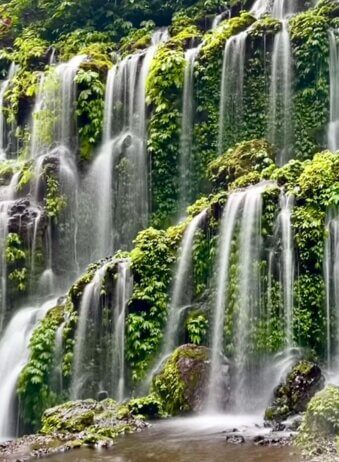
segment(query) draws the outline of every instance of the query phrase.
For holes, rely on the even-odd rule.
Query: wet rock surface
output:
[[[226,436],[226,443],[231,444],[253,444],[257,446],[272,447],[281,447],[292,446],[294,437],[295,437],[295,432],[270,430],[257,426],[256,430],[252,429],[234,429],[229,431],[225,430]]]
[[[190,344],[179,346],[165,363],[163,369],[153,378],[153,389],[161,399],[165,411],[172,415],[177,415],[188,412],[198,412],[202,411],[205,403],[207,390],[210,363],[209,362],[209,348]],[[221,370],[224,386],[224,401],[227,402],[229,398],[229,368],[226,358]]]
[[[265,415],[265,419],[270,422],[281,422],[291,416],[297,415],[306,410],[307,405],[313,396],[324,387],[325,381],[324,377],[320,368],[317,364],[307,361],[301,361],[296,364],[288,375],[285,381],[276,388],[271,406],[266,409]]]
[[[17,233],[27,242],[31,241],[36,226],[37,235],[43,235],[48,225],[48,220],[46,215],[41,207],[34,206],[28,198],[20,199],[13,202],[8,211],[9,216],[8,225],[8,233]]]
[[[84,446],[109,448],[120,435],[142,430],[149,426],[140,418],[135,418],[125,405],[119,405],[112,400],[108,399],[100,402],[89,400],[69,402],[45,411],[42,421],[42,426],[40,434],[27,436],[11,441],[0,443],[0,458],[1,462],[10,461],[24,461],[43,457],[51,454],[64,452]]]

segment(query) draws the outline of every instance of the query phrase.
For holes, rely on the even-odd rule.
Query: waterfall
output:
[[[65,322],[63,322],[58,328],[56,332],[55,340],[54,355],[54,364],[53,371],[51,377],[51,383],[54,391],[60,394],[63,390],[63,337]]]
[[[280,279],[283,295],[283,303],[285,320],[286,340],[286,344],[289,349],[293,346],[293,319],[294,297],[294,243],[291,219],[293,208],[293,196],[287,196],[282,193],[280,200],[280,206],[281,210],[278,218],[281,236],[282,249],[281,262],[281,274]]]
[[[250,11],[251,14],[256,18],[258,18],[264,14],[268,11],[269,11],[270,5],[270,0],[256,0],[253,5]]]
[[[219,115],[218,155],[223,154],[224,147],[225,131],[226,127],[231,127],[234,129],[240,128],[243,116],[243,97],[244,75],[245,60],[247,31],[243,31],[227,40],[224,51],[223,60],[221,86],[221,91]]]
[[[79,55],[72,58],[68,63],[62,63],[55,67],[51,67],[47,73],[41,74],[39,88],[35,104],[32,115],[33,123],[32,131],[31,154],[35,158],[39,156],[54,145],[61,145],[68,148],[72,148],[72,139],[75,134],[75,115],[76,93],[76,85],[75,78],[81,64],[86,59],[86,55]]]
[[[194,116],[194,96],[193,92],[194,88],[194,66],[200,50],[200,46],[194,48],[188,49],[185,54],[186,65],[185,66],[183,95],[182,116],[180,146],[179,184],[179,215],[183,216],[192,198],[192,160],[192,148],[193,138]]]
[[[339,76],[339,30],[331,30],[329,33],[329,37],[330,55],[329,59],[330,81],[330,119],[328,129],[328,147],[333,153],[339,149],[339,84],[338,80]]]
[[[214,17],[211,28],[212,31],[216,30],[217,28],[223,20],[232,18],[231,17],[231,9],[229,9]]]
[[[59,80],[60,86],[61,114],[59,127],[58,128],[57,139],[59,143],[65,146],[71,146],[71,139],[74,134],[75,122],[74,111],[75,113],[76,95],[76,87],[75,78],[79,68],[82,63],[86,58],[85,54],[73,57],[68,63],[59,64],[56,68],[56,72]]]
[[[73,367],[72,375],[71,394],[72,399],[77,399],[81,398],[87,381],[90,379],[85,370],[85,362],[86,354],[89,348],[87,344],[88,340],[88,333],[91,328],[90,321],[90,317],[93,317],[94,321],[97,316],[97,311],[99,307],[102,284],[108,268],[110,266],[111,262],[105,264],[97,270],[91,282],[87,284],[84,290],[79,311],[79,317],[75,340]],[[90,351],[91,359],[94,363],[95,359],[95,351]],[[94,377],[94,372],[92,369],[92,373]]]
[[[221,221],[216,272],[217,276],[213,323],[211,337],[211,362],[207,402],[207,409],[212,410],[219,409],[222,398],[221,370],[224,347],[224,332],[225,316],[229,309],[231,268],[234,251],[238,247],[237,277],[239,286],[237,297],[238,302],[235,311],[234,333],[235,351],[234,355],[235,365],[236,385],[235,406],[238,411],[249,405],[248,385],[252,365],[249,357],[251,340],[250,335],[251,324],[260,308],[261,297],[260,288],[259,260],[261,251],[261,227],[262,193],[266,186],[266,182],[258,185],[250,187],[243,191],[232,193],[227,202]]]
[[[290,15],[297,11],[297,0],[274,0],[273,5],[272,12],[272,16],[278,19],[284,19],[288,17]]]
[[[278,150],[278,154],[277,161],[278,165],[283,165],[290,160],[293,136],[292,89],[292,61],[290,37],[287,19],[282,19],[281,23],[282,29],[276,35],[274,41],[272,60],[272,65],[271,82],[269,104],[270,104],[269,117],[269,130],[268,137],[270,141]]]
[[[192,263],[193,249],[194,239],[197,231],[206,217],[207,209],[205,209],[192,219],[185,231],[180,248],[178,258],[178,263],[175,270],[175,274],[170,303],[168,311],[165,331],[160,354],[156,363],[148,375],[145,382],[145,392],[147,392],[153,376],[157,372],[164,361],[178,344],[179,330],[183,312],[189,306],[190,300],[189,292],[187,287]]]
[[[56,305],[58,300],[54,299],[47,302],[40,308],[26,308],[22,309],[15,314],[6,329],[0,342],[0,394],[1,398],[0,427],[0,440],[15,436],[17,433],[17,420],[16,385],[20,374],[28,359],[29,351],[28,347],[31,336],[37,323],[45,316],[48,311]]]
[[[5,252],[8,233],[9,208],[13,205],[13,201],[0,201],[0,248],[1,270],[1,291],[0,324],[0,333],[2,332],[6,315],[7,297],[7,265],[6,252]]]
[[[0,202],[0,262],[1,292],[0,315],[0,335],[3,329],[6,315],[7,297],[7,261],[5,252],[8,233],[9,213],[10,209],[14,204],[14,200],[16,193],[16,189],[19,176],[18,174],[14,174],[8,186],[2,187]]]
[[[148,220],[148,165],[146,149],[147,136],[146,131],[147,120],[146,113],[146,83],[151,63],[159,43],[167,39],[168,35],[167,31],[161,30],[154,33],[151,46],[147,50],[127,57],[109,71],[106,88],[103,144],[93,163],[87,179],[85,189],[92,191],[91,199],[95,201],[95,215],[93,219],[93,229],[96,229],[97,247],[94,253],[96,258],[111,254],[114,248],[129,248],[133,239],[138,231],[146,227]]]
[[[251,359],[251,327],[257,316],[260,315],[261,302],[260,279],[260,269],[259,264],[261,253],[262,238],[261,233],[262,199],[262,194],[264,187],[258,186],[245,193],[241,220],[240,224],[239,251],[239,270],[238,291],[237,295],[238,301],[235,329],[235,363],[236,377],[235,408],[239,411],[245,412],[252,407],[250,393],[253,388],[253,383],[254,365]]]
[[[337,209],[330,209],[327,215],[325,231],[326,231],[326,236],[324,254],[324,272],[325,290],[326,326],[327,360],[328,366],[331,371],[337,373],[339,370],[339,214]]]
[[[132,277],[130,271],[130,264],[129,260],[115,261],[111,260],[97,270],[92,280],[84,289],[80,307],[78,325],[75,340],[71,393],[73,399],[96,397],[97,392],[105,390],[118,399],[123,399],[125,392],[125,322],[127,306],[132,291]],[[111,301],[104,297],[102,292],[108,271],[115,263],[117,270],[114,291],[115,298]]]
[[[220,229],[220,234],[218,248],[217,275],[213,325],[212,326],[212,345],[211,343],[212,352],[208,392],[207,407],[210,410],[216,410],[218,405],[221,391],[221,387],[219,373],[221,366],[221,356],[224,349],[224,336],[225,308],[228,304],[228,284],[232,246],[233,239],[237,220],[241,210],[241,205],[246,193],[242,192],[238,192],[231,194],[228,200],[222,218]]]
[[[133,282],[130,270],[130,261],[128,260],[118,262],[116,286],[115,289],[114,325],[113,348],[113,368],[112,366],[113,377],[112,381],[113,385],[112,395],[120,402],[125,398],[125,326],[128,302],[132,293],[132,286]]]
[[[2,161],[6,159],[7,155],[8,142],[7,133],[7,127],[4,109],[5,98],[5,94],[11,81],[15,75],[18,68],[15,63],[11,63],[8,74],[7,79],[2,82],[0,86],[0,160]]]

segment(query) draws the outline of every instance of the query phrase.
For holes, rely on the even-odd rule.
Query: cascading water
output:
[[[289,30],[288,16],[294,12],[294,7],[291,2],[284,0],[275,0],[273,5],[272,16],[281,20],[281,31],[275,35],[272,58],[272,63],[271,82],[269,104],[269,119],[268,136],[269,140],[278,150],[278,154],[277,161],[278,165],[283,165],[290,160],[293,140],[292,74],[292,54]]]
[[[261,231],[262,203],[262,192],[266,186],[257,186],[244,193],[242,216],[240,224],[239,251],[239,263],[238,298],[236,319],[235,326],[235,375],[236,379],[235,402],[235,410],[245,412],[254,407],[253,406],[250,395],[256,387],[254,380],[254,369],[258,365],[251,360],[251,329],[254,321],[260,313],[261,303],[260,278],[260,267],[259,263],[261,255],[262,238]]]
[[[216,293],[212,331],[212,342],[211,346],[212,352],[209,381],[207,407],[208,411],[215,411],[218,405],[221,392],[220,374],[221,364],[221,356],[224,349],[224,336],[225,308],[228,304],[228,298],[229,294],[228,287],[228,283],[230,272],[230,265],[232,246],[235,229],[241,206],[245,193],[240,192],[238,193],[233,193],[229,198],[221,221],[218,253],[217,270]]]
[[[115,290],[114,324],[113,349],[113,366],[112,370],[113,376],[112,381],[113,385],[112,394],[120,403],[125,397],[125,323],[126,319],[128,302],[132,292],[132,286],[133,282],[130,270],[130,262],[128,260],[118,262],[117,267],[117,276]]]
[[[58,285],[64,288],[72,281],[78,270],[76,247],[78,216],[78,176],[73,149],[76,147],[76,123],[75,112],[76,84],[75,77],[86,56],[80,54],[69,61],[50,68],[45,74],[41,74],[38,94],[32,116],[33,120],[31,150],[31,155],[35,160],[35,179],[31,187],[31,194],[36,203],[40,203],[44,197],[46,186],[46,171],[51,176],[57,178],[60,196],[64,200],[66,205],[60,215],[58,228],[54,226],[51,219],[49,235],[54,238],[49,240],[46,247],[48,251],[46,270],[42,276],[42,284],[45,283],[53,289]],[[65,270],[59,275],[58,282],[54,272],[54,265]],[[34,271],[34,256],[32,262]]]
[[[279,215],[279,224],[281,236],[282,249],[281,250],[281,274],[280,279],[283,292],[283,302],[285,321],[285,328],[286,344],[287,348],[291,348],[293,345],[293,320],[294,298],[294,274],[295,270],[294,259],[294,245],[292,225],[291,220],[293,209],[293,196],[290,196],[282,194],[280,200],[280,205],[281,211]]]
[[[46,314],[49,310],[57,304],[57,300],[54,299],[47,302],[40,308],[24,308],[15,314],[6,329],[0,343],[0,356],[1,360],[0,367],[0,394],[1,398],[0,427],[0,440],[15,436],[17,433],[17,417],[18,413],[16,409],[16,384],[20,374],[28,359],[29,352],[28,347],[30,338],[36,325]]]
[[[211,340],[211,347],[212,351],[207,403],[207,410],[212,411],[219,409],[222,401],[222,378],[221,374],[224,346],[224,326],[226,313],[229,314],[230,302],[231,265],[235,250],[238,246],[238,287],[237,298],[238,302],[235,308],[234,334],[235,348],[234,358],[235,364],[236,390],[234,398],[235,410],[240,411],[250,409],[251,394],[249,392],[249,385],[251,381],[251,370],[253,366],[250,356],[250,334],[252,322],[260,309],[261,300],[259,262],[261,250],[261,227],[262,193],[266,187],[265,183],[231,194],[226,205],[221,224],[216,272],[217,276],[215,301]]]
[[[62,369],[63,353],[63,337],[65,322],[63,322],[58,328],[56,332],[55,340],[54,357],[54,364],[53,371],[51,375],[51,385],[54,391],[60,394],[63,390],[63,373]]]
[[[33,158],[37,158],[48,150],[56,145],[72,148],[72,141],[75,131],[75,109],[76,87],[75,77],[82,63],[87,57],[83,55],[73,57],[69,62],[60,64],[55,67],[51,67],[47,73],[41,75],[39,89],[32,115],[32,131],[31,154]]]
[[[183,95],[182,118],[181,128],[180,149],[179,182],[179,215],[184,216],[187,207],[192,199],[192,154],[194,111],[194,96],[193,92],[194,82],[194,66],[200,50],[200,46],[186,50],[185,58],[186,60],[185,70]]]
[[[16,190],[18,179],[18,174],[14,174],[8,186],[1,187],[0,212],[0,260],[1,264],[0,268],[1,280],[1,294],[0,317],[0,334],[2,332],[6,315],[7,297],[7,261],[5,249],[6,247],[6,242],[8,234],[9,212],[14,203],[14,199],[16,194]]]
[[[116,261],[111,260],[97,270],[91,282],[86,286],[82,297],[75,343],[71,393],[72,399],[95,397],[101,391],[107,391],[112,396],[119,400],[123,399],[125,392],[125,322],[127,305],[132,289],[132,279],[130,271],[130,264],[128,260]],[[105,298],[102,292],[108,272],[115,265],[117,269],[115,276],[114,297],[112,301]]]
[[[17,66],[13,63],[12,63],[9,70],[8,75],[6,80],[1,83],[0,88],[0,160],[6,159],[7,155],[7,151],[9,140],[8,141],[7,127],[4,110],[4,104],[5,94],[11,81],[15,75],[17,70]]]
[[[79,313],[79,318],[75,340],[73,367],[71,391],[71,396],[73,399],[77,399],[81,397],[87,382],[92,380],[94,377],[89,377],[87,371],[85,371],[85,361],[88,362],[86,355],[90,349],[90,361],[94,361],[95,350],[91,344],[89,349],[87,347],[89,330],[91,330],[90,320],[91,316],[95,322],[100,301],[100,297],[103,280],[106,274],[107,270],[111,263],[112,262],[105,264],[97,270],[91,282],[85,286],[82,298]],[[92,374],[94,374],[93,363],[89,366],[92,366]]]
[[[211,28],[212,31],[217,29],[217,28],[223,20],[232,18],[231,17],[231,9],[227,10],[218,15],[217,14],[213,20]]]
[[[329,34],[330,56],[329,60],[330,78],[330,119],[328,129],[328,147],[333,153],[339,149],[339,84],[338,80],[339,76],[339,30],[331,30]]]
[[[169,307],[165,332],[159,357],[155,365],[149,373],[145,382],[145,388],[147,392],[153,376],[159,369],[161,365],[178,344],[180,322],[184,311],[189,305],[191,301],[187,287],[190,269],[192,264],[193,246],[195,236],[206,216],[207,210],[204,210],[192,219],[187,227],[183,237],[178,260],[178,264],[176,268],[171,300]]]
[[[75,120],[74,113],[75,115],[76,92],[76,85],[75,78],[80,66],[87,57],[84,55],[78,55],[71,59],[69,62],[60,64],[56,68],[56,73],[60,82],[59,95],[60,93],[59,100],[61,101],[60,114],[60,121],[58,125],[57,140],[60,144],[68,147],[72,147],[72,140],[75,130]]]
[[[256,0],[253,5],[250,11],[250,12],[254,17],[258,18],[264,14],[268,11],[269,11],[270,5],[270,0]]]
[[[94,198],[96,212],[93,223],[93,229],[97,229],[97,248],[93,251],[95,259],[112,253],[113,249],[122,248],[129,248],[134,237],[139,230],[146,227],[148,220],[148,165],[146,153],[146,82],[150,66],[158,44],[167,39],[168,35],[167,31],[158,31],[153,35],[152,44],[146,51],[127,57],[109,72],[106,89],[103,144],[91,168],[84,189],[92,191],[91,202]]]
[[[243,95],[245,60],[247,31],[243,31],[227,40],[224,51],[222,73],[219,115],[218,155],[223,154],[224,147],[225,133],[227,127],[240,128],[243,115]]]
[[[326,325],[327,361],[329,370],[334,374],[338,374],[339,368],[339,214],[337,209],[330,209],[327,215],[325,232],[326,230],[326,235],[324,257],[324,277],[326,293],[325,303],[326,313]]]

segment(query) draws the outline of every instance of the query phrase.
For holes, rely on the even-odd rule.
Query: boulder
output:
[[[299,433],[296,439],[296,443],[303,451],[306,455],[317,455],[319,462],[332,461],[337,461],[339,453],[338,448],[339,426],[339,387],[330,385],[323,390],[316,394],[310,401],[308,405],[301,424]]]
[[[17,199],[9,206],[8,213],[9,217],[8,222],[8,233],[18,233],[26,243],[31,243],[35,228],[36,226],[37,235],[43,236],[48,225],[48,220],[43,208],[32,205],[29,198]]]
[[[320,390],[324,387],[325,380],[320,368],[317,364],[307,361],[299,361],[293,368],[287,376],[286,380],[275,389],[272,404],[266,409],[265,416],[265,420],[272,422],[281,422],[289,417],[305,411],[308,404],[312,397]]]
[[[135,418],[131,412],[126,412],[126,405],[122,406],[110,399],[99,402],[91,399],[68,402],[45,411],[42,418],[42,423],[41,434],[48,436],[60,436],[81,441],[81,444],[96,444],[104,441],[110,444],[114,441],[117,436],[135,431],[145,427],[147,425],[142,420]]]
[[[203,408],[205,404],[210,364],[209,359],[209,349],[203,346],[199,346],[191,344],[187,344],[181,346],[175,350],[165,363],[161,371],[154,376],[152,388],[155,393],[159,396],[164,411],[171,415],[178,415],[183,413],[196,412],[200,412]],[[226,359],[222,367],[225,387],[225,401],[229,400],[229,366]]]

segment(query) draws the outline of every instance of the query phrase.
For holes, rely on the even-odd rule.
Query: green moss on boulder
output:
[[[296,442],[298,446],[305,450],[309,454],[322,454],[330,448],[334,450],[335,446],[334,442],[339,435],[339,387],[330,385],[315,395],[308,404],[300,429]]]
[[[153,390],[160,398],[164,411],[172,415],[176,415],[189,412],[196,412],[201,410],[204,401],[209,365],[208,359],[209,355],[206,347],[188,344],[183,345],[176,349],[166,362],[161,372],[154,377],[153,382]]]
[[[129,407],[128,403],[122,406],[117,404],[114,400],[109,399],[99,402],[91,399],[68,402],[45,411],[42,420],[41,434],[65,439],[76,442],[78,446],[103,444],[110,445],[120,434],[131,433],[146,426],[142,419],[138,419],[133,417],[131,412],[122,412],[122,408]]]
[[[268,421],[280,422],[291,416],[305,411],[307,405],[311,399],[317,392],[323,388],[325,380],[318,365],[308,361],[301,361],[296,364],[288,375],[285,382],[280,384],[276,389],[274,393],[274,398],[270,407],[266,409],[265,418]]]

